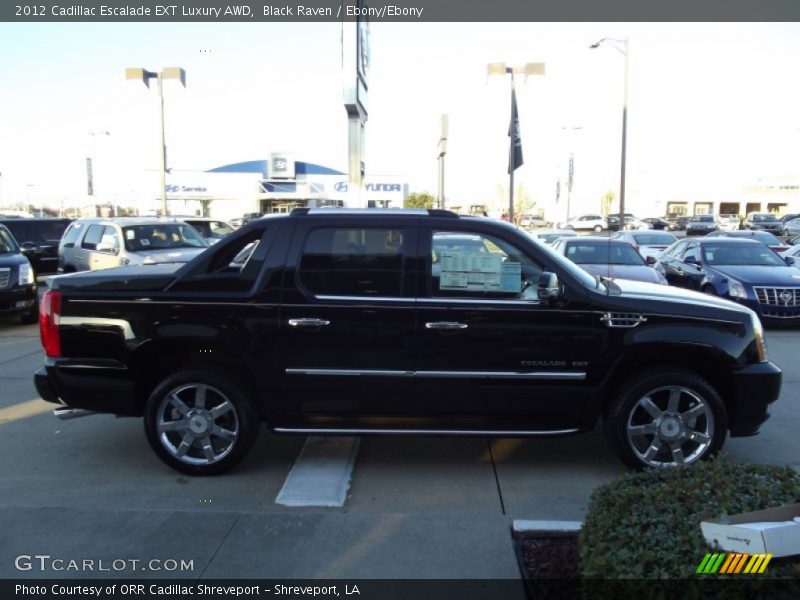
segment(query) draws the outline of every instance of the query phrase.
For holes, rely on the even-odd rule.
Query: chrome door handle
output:
[[[289,319],[288,322],[289,326],[297,328],[317,328],[317,329],[330,324],[330,321],[321,319],[313,318],[295,318],[293,319]]]
[[[464,323],[452,322],[429,322],[425,323],[425,329],[448,330],[460,330],[467,329],[468,325]]]

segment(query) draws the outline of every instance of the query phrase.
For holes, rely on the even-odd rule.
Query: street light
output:
[[[445,208],[445,187],[444,183],[445,177],[445,157],[447,149],[448,127],[448,114],[441,114],[441,131],[438,146],[439,173],[437,206],[440,210]]]
[[[157,80],[160,108],[160,138],[161,154],[160,183],[162,212],[163,216],[167,216],[166,182],[167,162],[166,146],[165,141],[164,108],[163,88],[162,79],[179,79],[182,85],[186,87],[186,73],[183,68],[175,67],[168,67],[159,72],[153,72],[140,68],[126,68],[126,79],[134,79],[141,80],[149,89],[149,80],[153,78]]]
[[[629,38],[623,40],[611,38],[603,38],[590,46],[590,49],[596,49],[602,44],[607,43],[619,52],[625,57],[624,66],[624,94],[623,105],[622,128],[621,163],[620,188],[619,219],[620,230],[624,230],[625,196],[626,154],[627,120],[628,90],[628,71],[630,51]]]
[[[525,75],[525,81],[531,75],[545,75],[545,63],[528,63],[521,67],[510,67],[503,63],[489,63],[487,67],[487,76],[511,74],[511,96],[512,106],[511,121],[509,131],[510,140],[509,157],[509,222],[514,222],[514,170],[522,164],[521,149],[521,141],[519,137],[518,117],[516,109],[515,82],[514,74],[520,74]],[[519,146],[519,162],[516,161],[515,146]]]

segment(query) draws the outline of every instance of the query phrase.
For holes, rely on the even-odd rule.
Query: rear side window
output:
[[[367,228],[324,228],[313,231],[306,240],[298,273],[299,283],[314,295],[398,297],[403,294],[403,263],[402,259],[403,229]]]
[[[90,225],[84,238],[82,244],[82,248],[91,250],[95,250],[103,235],[106,227],[103,225],[94,224]]]

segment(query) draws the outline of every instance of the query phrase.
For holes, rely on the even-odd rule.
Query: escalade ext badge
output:
[[[633,328],[647,321],[647,317],[640,314],[632,313],[626,313],[608,312],[603,314],[600,320],[605,323],[607,327],[628,328]]]

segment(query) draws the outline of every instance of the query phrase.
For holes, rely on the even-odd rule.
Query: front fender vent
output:
[[[633,328],[647,321],[647,318],[641,314],[633,313],[607,312],[602,315],[600,319],[607,327],[626,328]]]

